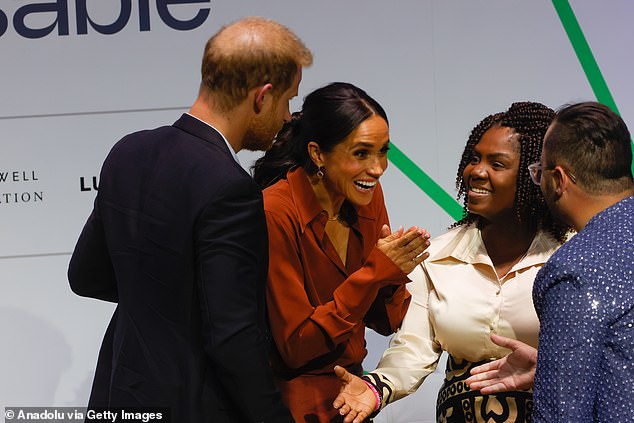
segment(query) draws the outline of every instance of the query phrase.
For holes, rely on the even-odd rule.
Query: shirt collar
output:
[[[431,254],[426,261],[431,262],[451,258],[467,263],[473,264],[478,263],[492,265],[491,260],[481,237],[481,232],[474,223],[456,229],[461,233],[455,235],[452,240],[442,248],[436,252]],[[513,267],[509,272],[536,265],[545,263],[552,254],[561,245],[549,234],[540,230],[537,233],[524,257],[517,263]]]
[[[291,194],[293,201],[297,208],[302,229],[303,232],[307,225],[323,212],[323,208],[318,201],[316,196],[313,190],[307,175],[303,168],[300,167],[287,171],[287,180],[289,184]]]
[[[596,223],[606,218],[609,219],[609,215],[610,216],[616,213],[617,214],[623,210],[627,210],[628,207],[634,207],[634,195],[625,198],[615,203],[603,210],[596,214],[590,219],[586,225],[586,227],[591,226]]]
[[[317,198],[311,185],[307,174],[303,168],[298,167],[287,172],[287,180],[289,185],[292,198],[297,207],[303,232],[307,225],[320,216],[326,223],[327,215]],[[359,218],[375,220],[374,214],[369,206],[354,207]],[[352,226],[357,230],[358,223]]]
[[[194,118],[208,126],[214,130],[221,136],[234,160],[239,164],[240,164],[238,157],[236,153],[225,137],[218,129],[201,119],[189,113],[185,113],[188,115]]]

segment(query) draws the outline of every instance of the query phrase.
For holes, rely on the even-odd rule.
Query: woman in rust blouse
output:
[[[267,304],[272,334],[277,348],[272,358],[272,365],[286,404],[297,422],[329,422],[342,420],[331,404],[339,391],[339,381],[332,369],[338,364],[358,375],[362,374],[361,364],[366,354],[364,334],[366,325],[384,336],[393,333],[400,325],[411,297],[405,288],[407,276],[427,255],[424,251],[429,245],[427,232],[416,227],[391,233],[379,179],[386,169],[389,134],[387,117],[382,107],[362,90],[350,84],[333,83],[308,94],[301,109],[281,130],[274,145],[254,166],[254,179],[264,187],[264,202],[269,234],[269,270],[267,288]]]

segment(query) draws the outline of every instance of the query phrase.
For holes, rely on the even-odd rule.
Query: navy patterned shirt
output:
[[[556,252],[537,275],[533,290],[533,301],[541,324],[539,337],[538,362],[534,388],[534,422],[634,422],[634,196],[630,196],[595,215],[582,230]]]

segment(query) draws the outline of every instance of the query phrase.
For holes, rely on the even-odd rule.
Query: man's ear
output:
[[[552,170],[553,182],[553,190],[557,195],[559,197],[569,188],[569,184],[572,183],[567,173],[562,167],[558,165]]]
[[[309,141],[307,145],[308,152],[309,156],[317,168],[319,168],[323,166],[323,161],[321,149],[317,143],[313,141]]]
[[[261,87],[258,88],[255,93],[254,104],[254,109],[256,113],[260,113],[263,107],[265,98],[265,94],[270,94],[273,87],[269,82]]]

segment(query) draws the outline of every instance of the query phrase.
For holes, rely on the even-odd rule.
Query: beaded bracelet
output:
[[[381,405],[382,400],[381,396],[375,386],[370,382],[364,379],[362,379],[370,389],[371,389],[375,396],[376,402],[376,406],[374,410],[375,412],[379,410]]]

